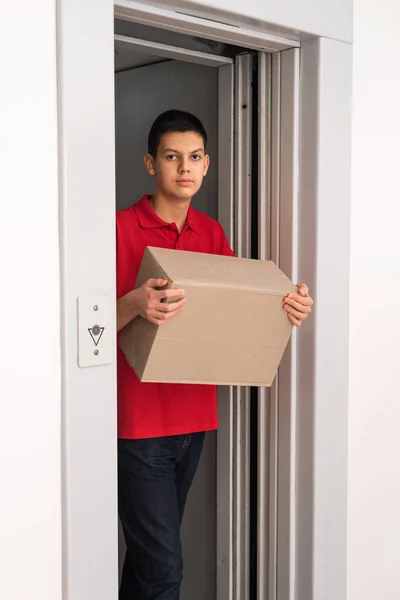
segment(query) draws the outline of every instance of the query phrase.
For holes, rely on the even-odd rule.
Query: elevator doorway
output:
[[[116,210],[129,206],[151,190],[152,183],[143,166],[143,155],[146,151],[148,132],[153,121],[163,111],[174,107],[194,113],[203,122],[210,139],[211,168],[201,190],[193,199],[194,207],[219,220],[224,227],[233,248],[239,256],[279,260],[281,225],[292,226],[283,213],[278,212],[280,185],[271,175],[272,160],[278,161],[280,149],[281,83],[280,56],[270,57],[265,53],[250,52],[243,49],[153,29],[149,32],[134,23],[116,23],[115,49],[116,165]],[[278,573],[277,556],[290,554],[291,546],[278,548],[278,469],[277,458],[278,428],[278,391],[276,385],[272,391],[243,388],[221,388],[219,394],[220,427],[218,432],[208,434],[203,457],[188,502],[182,530],[184,561],[183,598],[224,600],[233,592],[235,598],[248,600],[264,594],[275,595]],[[291,510],[291,499],[282,500],[283,514]],[[120,534],[119,553],[120,565],[124,552],[124,544]],[[272,101],[272,79],[276,80],[274,107]],[[290,395],[290,377],[286,388]],[[288,467],[282,459],[283,470]]]
[[[116,200],[116,210],[123,209],[152,191],[153,181],[144,168],[143,157],[147,149],[147,136],[152,123],[160,113],[173,108],[193,112],[202,122],[209,136],[208,150],[211,160],[211,166],[200,191],[193,199],[193,206],[222,223],[233,247],[242,256],[251,256],[251,203],[254,190],[251,182],[253,125],[252,86],[255,55],[224,44],[210,44],[179,35],[153,30],[151,40],[138,37],[148,33],[136,25],[116,22],[115,57]],[[234,556],[229,546],[233,529],[233,498],[230,490],[233,483],[233,443],[230,419],[234,402],[247,406],[250,401],[250,390],[242,389],[235,394],[227,388],[219,391],[220,415],[226,413],[226,419],[222,418],[219,432],[208,432],[199,469],[189,496],[182,528],[182,538],[184,558],[184,576],[182,598],[215,600],[221,572],[226,569],[224,557]],[[236,501],[237,525],[243,539],[236,561],[249,563],[249,512],[244,508],[249,494],[250,474],[241,469],[238,483],[242,488],[242,503]],[[247,449],[238,462],[248,460],[250,451],[248,430],[250,426],[249,415],[244,415],[243,429],[238,439]],[[119,530],[119,563],[121,568],[125,549],[124,539]],[[235,192],[242,207],[241,217],[235,218]],[[235,168],[248,174],[235,181]],[[228,465],[229,473],[223,472],[222,464]],[[235,119],[237,152],[235,156]]]
[[[147,136],[153,121],[161,113],[170,109],[179,109],[193,113],[201,120],[208,134],[208,152],[211,158],[210,169],[201,189],[193,200],[193,207],[218,219],[218,70],[212,67],[173,60],[164,60],[160,57],[148,56],[144,53],[131,53],[129,62],[130,68],[126,68],[127,57],[125,52],[123,61],[116,47],[115,99],[116,119],[116,210],[132,205],[144,195],[152,192],[153,180],[148,174],[144,166],[143,157],[147,150]],[[216,432],[208,432],[199,468],[189,496],[182,528],[182,538],[184,558],[184,578],[182,590],[182,598],[215,600],[216,593]],[[122,565],[125,547],[121,529],[119,535],[119,564]]]

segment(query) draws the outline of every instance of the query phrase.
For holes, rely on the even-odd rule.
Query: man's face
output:
[[[205,154],[204,144],[202,136],[198,133],[189,131],[181,133],[168,133],[162,136],[155,159],[150,155],[146,155],[145,164],[150,174],[156,177],[156,191],[160,192],[167,198],[179,200],[190,200],[200,188],[209,166],[209,156]]]

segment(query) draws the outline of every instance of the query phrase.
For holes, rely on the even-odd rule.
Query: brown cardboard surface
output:
[[[168,280],[168,287],[185,289],[187,301],[184,311],[169,322],[159,327],[140,317],[136,318],[121,331],[120,346],[141,381],[149,382],[201,383],[205,384],[271,386],[293,328],[282,306],[282,299],[286,295],[297,291],[296,286],[270,261],[262,261],[156,248],[146,248],[136,284],[137,288],[150,278],[164,278]]]

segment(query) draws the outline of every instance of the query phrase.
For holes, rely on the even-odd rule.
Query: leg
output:
[[[195,476],[203,448],[205,434],[203,431],[185,436],[185,439],[182,457],[178,469],[176,481],[178,500],[178,505],[179,521],[182,522],[187,496]]]
[[[127,553],[121,583],[120,600],[179,600],[179,593],[182,577],[182,555],[180,537],[180,527],[176,481],[178,466],[182,453],[182,446],[185,436],[171,436],[171,437],[140,440],[118,440],[119,476],[119,511],[127,547]]]

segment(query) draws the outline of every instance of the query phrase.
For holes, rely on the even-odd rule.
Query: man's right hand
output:
[[[175,316],[183,311],[186,300],[184,297],[185,292],[181,289],[167,289],[161,290],[156,288],[162,288],[166,286],[169,281],[161,279],[150,279],[140,287],[133,290],[118,300],[117,305],[117,331],[121,329],[128,323],[139,315],[157,325],[161,325],[169,321]],[[170,298],[180,298],[179,301],[167,303]]]
[[[184,297],[185,291],[181,289],[156,289],[165,287],[169,280],[157,279],[150,279],[140,287],[131,292],[131,299],[133,308],[136,313],[144,318],[157,325],[161,325],[167,322],[183,311],[187,299]],[[167,303],[170,298],[180,298],[178,301]]]

